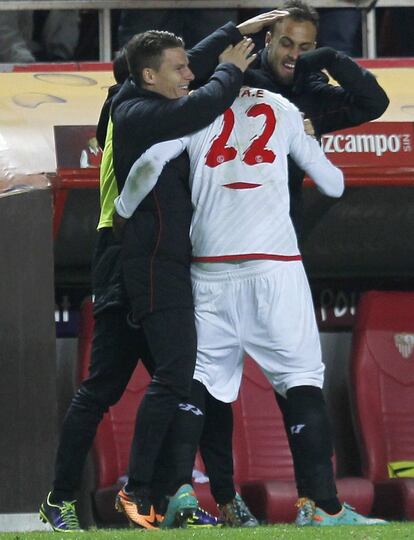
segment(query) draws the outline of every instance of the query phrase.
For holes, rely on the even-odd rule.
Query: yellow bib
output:
[[[109,119],[106,136],[104,149],[101,162],[100,171],[100,207],[101,209],[99,222],[97,228],[99,229],[107,227],[112,227],[112,221],[114,210],[114,201],[118,194],[118,189],[115,177],[113,165],[113,151],[112,147],[113,129],[113,125],[111,119]]]

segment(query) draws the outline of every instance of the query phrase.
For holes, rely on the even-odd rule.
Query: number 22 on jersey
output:
[[[265,103],[260,103],[252,106],[246,112],[247,117],[256,117],[261,115],[265,115],[265,123],[262,131],[252,142],[244,152],[241,160],[248,165],[255,165],[263,163],[273,163],[276,158],[276,154],[272,150],[265,148],[276,127],[276,118],[272,107]],[[236,120],[232,109],[227,109],[224,114],[223,125],[221,132],[213,141],[210,148],[205,157],[205,164],[210,167],[216,167],[226,162],[236,159],[237,155],[237,150],[231,146],[227,146],[228,141],[235,125]]]

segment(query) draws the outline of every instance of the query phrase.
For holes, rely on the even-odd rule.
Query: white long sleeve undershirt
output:
[[[136,160],[129,173],[120,195],[115,200],[115,207],[118,214],[122,217],[126,219],[130,218],[138,206],[155,186],[164,167],[169,161],[177,157],[185,150],[187,142],[187,137],[158,143],[151,147]]]

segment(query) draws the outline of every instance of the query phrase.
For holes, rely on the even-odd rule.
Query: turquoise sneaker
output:
[[[374,518],[368,518],[356,512],[355,509],[346,503],[343,504],[341,511],[334,515],[328,514],[318,507],[315,504],[311,499],[303,498],[297,502],[298,511],[295,523],[298,526],[315,526],[319,527],[324,526],[351,525],[384,525],[389,523],[385,520]]]
[[[161,523],[161,528],[164,529],[181,527],[185,528],[187,525],[187,520],[193,517],[199,506],[198,501],[195,495],[193,488],[190,484],[183,484],[169,500],[167,510]]]

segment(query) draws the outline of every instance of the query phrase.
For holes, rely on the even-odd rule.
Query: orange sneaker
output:
[[[161,526],[161,525],[164,520],[164,514],[156,513],[155,515],[157,524],[160,526]]]
[[[124,514],[132,525],[142,529],[153,529],[157,530],[159,529],[154,509],[148,498],[148,497],[136,495],[133,493],[126,493],[122,488],[118,493],[116,497],[115,507],[117,511]]]

